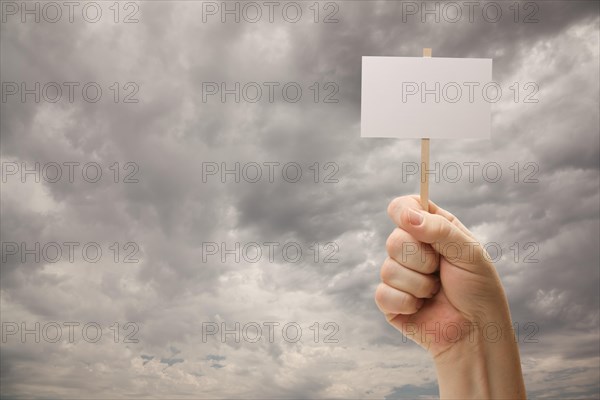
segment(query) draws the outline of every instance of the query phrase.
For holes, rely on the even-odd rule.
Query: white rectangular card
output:
[[[410,138],[439,138],[443,139],[464,138],[489,138],[491,130],[491,103],[497,101],[501,93],[497,84],[492,81],[492,59],[421,57],[362,57],[361,130],[361,137]]]

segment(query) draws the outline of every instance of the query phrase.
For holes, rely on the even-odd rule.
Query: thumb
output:
[[[446,218],[437,214],[433,214],[420,210],[412,208],[406,208],[402,210],[400,221],[400,227],[410,234],[419,241],[431,244],[434,250],[446,258],[447,261],[464,269],[473,270],[485,260],[484,250],[478,242],[464,232],[459,226],[454,224]]]

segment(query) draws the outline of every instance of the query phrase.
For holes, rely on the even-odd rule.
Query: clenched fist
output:
[[[386,243],[387,257],[381,268],[382,283],[377,287],[375,295],[376,304],[393,326],[430,352],[434,359],[439,375],[441,395],[445,398],[525,398],[517,345],[514,338],[507,300],[497,272],[488,255],[466,227],[453,215],[430,202],[428,213],[422,209],[418,196],[406,196],[393,199],[388,208],[388,214],[397,227],[390,235]],[[463,366],[468,373],[456,375],[464,361],[470,361]],[[488,357],[497,357],[492,364]],[[512,371],[501,370],[508,366]]]

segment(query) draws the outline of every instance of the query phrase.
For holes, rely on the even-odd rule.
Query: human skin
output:
[[[397,227],[390,235],[386,243],[388,256],[381,268],[381,282],[375,292],[375,302],[390,324],[428,351],[435,361],[441,399],[507,399],[514,400],[526,398],[517,343],[512,326],[508,302],[497,272],[488,255],[474,237],[455,216],[430,202],[428,212],[423,211],[418,196],[405,196],[394,199],[388,207],[388,214]]]

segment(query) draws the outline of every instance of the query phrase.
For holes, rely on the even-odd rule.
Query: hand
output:
[[[495,317],[507,311],[506,298],[496,271],[484,249],[456,217],[430,202],[430,213],[424,212],[417,196],[407,196],[394,199],[388,207],[388,214],[398,227],[390,235],[386,244],[388,256],[381,269],[382,282],[376,290],[376,303],[392,325],[425,348],[435,357],[460,340],[469,339],[475,326],[483,327],[489,321],[489,317]]]
[[[512,329],[508,303],[497,272],[489,256],[467,228],[453,215],[430,202],[428,212],[423,211],[418,196],[397,197],[388,207],[388,214],[397,226],[388,239],[386,245],[388,256],[381,269],[382,282],[377,288],[375,295],[376,303],[390,324],[430,352],[436,362],[439,376],[453,376],[452,368],[459,370],[458,360],[476,359],[479,364],[487,362],[481,359],[481,355],[500,354],[507,364],[518,371],[513,378],[521,381],[513,385],[514,390],[507,392],[498,382],[495,391],[489,388],[494,384],[487,381],[489,376],[480,375],[475,381],[479,381],[477,395],[487,397],[493,392],[501,397],[505,394],[518,398],[524,395],[518,352]],[[454,388],[445,391],[450,395],[459,393],[467,397],[474,392],[440,380],[440,388]],[[467,367],[472,369],[475,363],[471,362]]]

